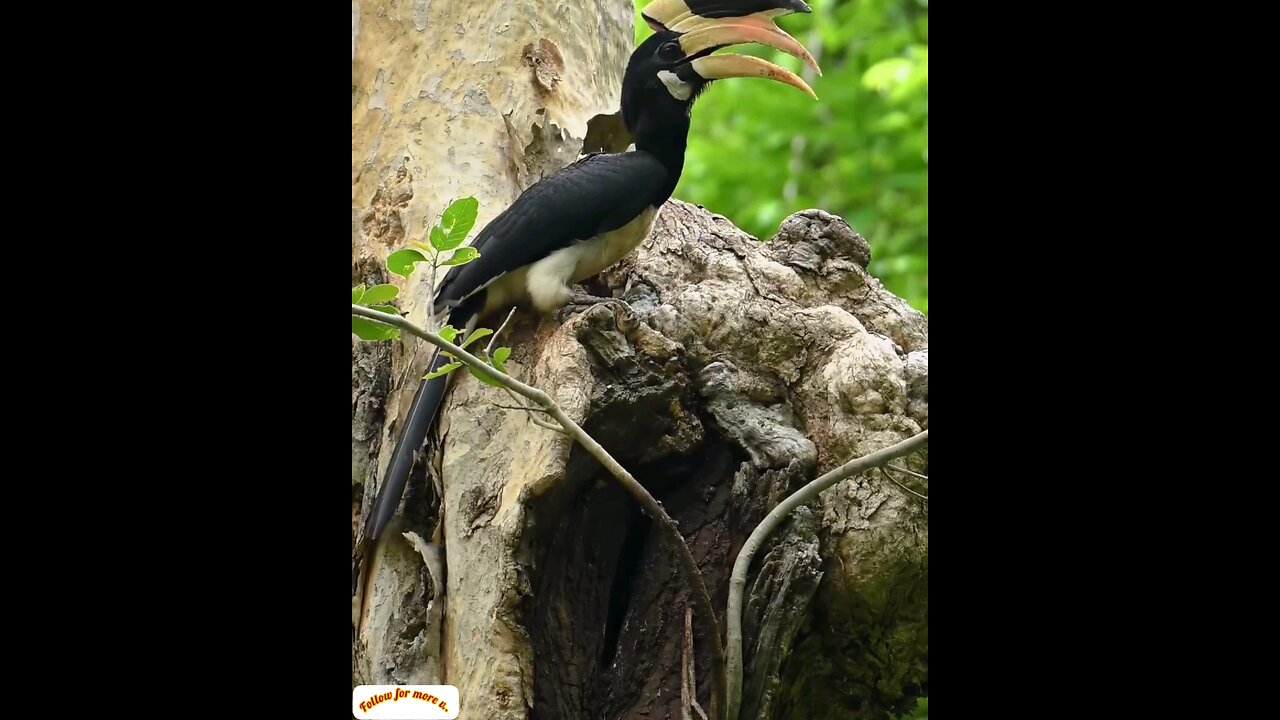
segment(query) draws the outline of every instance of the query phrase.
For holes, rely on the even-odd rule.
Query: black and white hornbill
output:
[[[536,183],[486,226],[471,244],[481,255],[469,264],[454,267],[438,286],[433,311],[438,316],[447,312],[450,326],[472,329],[478,319],[523,303],[548,314],[568,304],[600,301],[574,292],[571,286],[601,272],[635,249],[647,235],[659,207],[672,195],[682,173],[692,104],[711,81],[737,77],[763,77],[794,86],[816,98],[807,83],[789,71],[756,57],[712,54],[718,49],[741,43],[760,43],[791,54],[817,69],[815,61],[802,46],[773,23],[774,15],[809,9],[799,0],[658,0],[646,8],[646,19],[657,31],[633,52],[624,76],[621,97],[622,117],[634,140],[634,151],[590,155]],[[379,539],[398,506],[413,462],[435,420],[447,386],[447,376],[420,384],[366,525],[365,540]],[[448,360],[438,353],[431,369],[436,370]]]

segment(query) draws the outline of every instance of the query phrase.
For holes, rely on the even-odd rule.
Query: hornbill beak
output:
[[[654,32],[665,30],[683,32],[684,28],[679,25],[693,18],[710,19],[759,15],[770,18],[795,12],[811,13],[810,7],[801,0],[655,0],[642,10],[642,16]]]
[[[790,85],[808,94],[816,100],[817,96],[804,80],[784,68],[756,57],[732,54],[726,55],[714,55],[698,58],[688,63],[703,79],[710,80],[738,77],[762,77]]]
[[[821,71],[815,59],[799,42],[776,25],[772,18],[793,12],[810,12],[809,7],[800,0],[692,0],[696,10],[691,10],[687,0],[655,0],[641,13],[654,30],[667,30],[680,33],[679,43],[694,70],[702,77],[708,80],[736,77],[762,77],[789,84],[816,98],[816,94],[802,79],[784,68],[758,58],[733,54],[716,56],[710,54],[721,48],[736,44],[755,43],[771,47],[798,58],[821,76]]]

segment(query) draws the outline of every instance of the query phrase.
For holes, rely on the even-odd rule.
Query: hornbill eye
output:
[[[684,54],[678,43],[673,41],[665,42],[659,49],[658,54],[660,59],[666,62],[674,62],[683,58]]]

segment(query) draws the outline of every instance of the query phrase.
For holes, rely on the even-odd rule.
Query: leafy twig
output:
[[[372,310],[353,303],[351,307],[352,314],[399,328],[447,351],[477,374],[513,391],[546,410],[575,441],[612,474],[639,503],[646,513],[665,529],[676,550],[681,570],[692,589],[696,607],[709,629],[713,684],[711,716],[719,719],[718,708],[723,707],[727,687],[722,639],[707,589],[696,563],[675,522],[647,490],[594,439],[569,417],[557,403],[543,391],[513,378],[438,335],[427,331],[402,317]]]

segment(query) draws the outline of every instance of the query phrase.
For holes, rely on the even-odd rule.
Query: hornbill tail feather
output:
[[[383,480],[377,491],[364,535],[370,544],[376,542],[389,523],[401,501],[408,478],[417,456],[434,424],[450,381],[451,374],[422,381],[416,392]],[[449,320],[454,326],[465,317],[465,332],[459,331],[462,338],[472,330],[477,318],[470,307],[459,307],[450,314]],[[437,349],[428,372],[435,371],[452,361]]]

